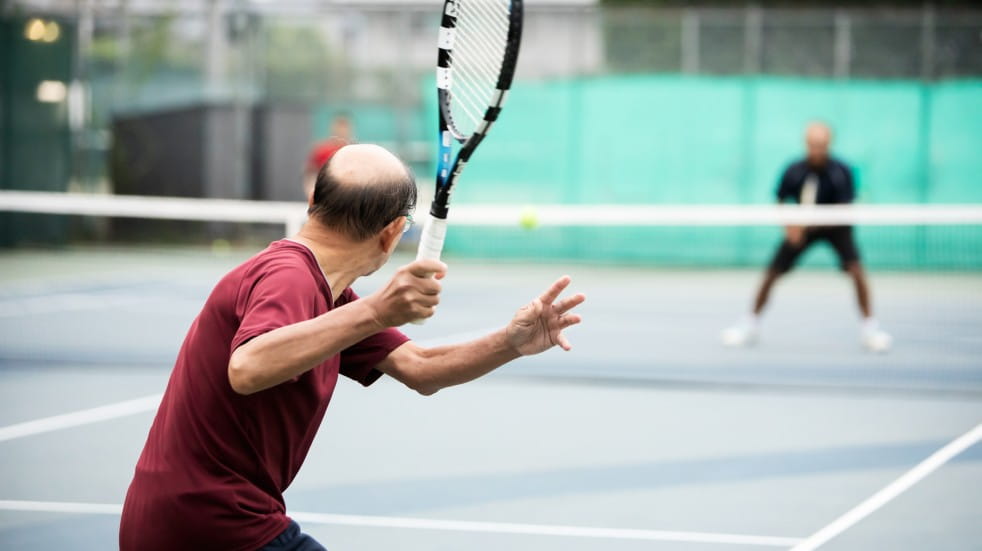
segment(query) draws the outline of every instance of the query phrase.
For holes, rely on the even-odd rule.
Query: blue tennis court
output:
[[[213,367],[210,385],[188,375],[181,404],[231,405],[234,416],[183,409],[158,448],[180,452],[186,435],[210,433],[214,441],[142,469],[172,496],[182,481],[201,500],[161,498],[184,514],[131,523],[139,551],[183,546],[166,541],[241,540],[246,548],[274,533],[268,501],[292,477],[332,380],[275,389],[317,392],[317,398],[241,400],[225,391],[225,350],[205,332],[220,325],[245,340],[316,315],[301,283],[342,287],[402,242],[390,265],[352,285],[364,297],[421,251],[429,259],[442,253],[450,268],[435,318],[403,330],[424,347],[463,342],[496,330],[564,273],[588,300],[566,318],[565,304],[514,326],[511,339],[429,356],[408,346],[387,365],[424,390],[558,338],[545,330],[584,319],[564,333],[574,346],[515,361],[483,378],[424,397],[385,376],[369,389],[342,378],[304,465],[285,495],[288,514],[331,551],[652,550],[982,550],[982,2],[771,2],[588,0],[0,0],[0,550],[116,550],[124,496],[187,331],[219,278],[274,240],[299,234],[309,277],[239,285],[289,296],[256,310],[269,323],[251,326],[223,308],[194,343],[215,350]],[[278,332],[237,355],[246,391],[282,384],[339,347],[332,325],[331,339],[281,340],[331,318]],[[437,286],[418,277],[390,304],[402,320],[429,310]],[[368,355],[388,336],[350,350],[344,368],[368,371]],[[416,370],[434,355],[457,360],[454,370]],[[206,471],[234,456],[241,461],[221,474]],[[260,429],[228,427],[254,416]]]
[[[416,340],[432,344],[477,336],[504,323],[516,309],[562,272],[573,276],[573,289],[587,293],[583,324],[569,331],[573,352],[553,351],[506,367],[484,379],[424,398],[385,378],[367,390],[347,380],[340,384],[304,468],[286,495],[289,513],[330,549],[664,549],[793,548],[886,488],[895,490],[824,545],[822,549],[975,549],[982,540],[982,453],[977,428],[982,418],[982,280],[977,274],[877,273],[872,275],[881,322],[897,339],[890,354],[871,355],[860,348],[849,283],[831,270],[801,271],[779,286],[758,347],[734,350],[719,346],[718,331],[745,308],[757,272],[490,263],[452,258],[439,313],[428,325],[405,329]],[[105,550],[116,546],[119,508],[183,334],[217,278],[251,252],[237,249],[220,255],[201,249],[80,248],[63,250],[2,252],[0,260],[0,548]],[[907,472],[932,456],[924,477],[910,487],[896,486]],[[407,255],[355,287],[363,294],[372,291]]]

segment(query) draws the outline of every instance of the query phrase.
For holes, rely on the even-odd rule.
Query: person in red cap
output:
[[[315,144],[308,155],[305,169],[303,182],[305,199],[310,203],[318,171],[336,152],[344,146],[353,143],[352,134],[352,126],[349,116],[341,114],[335,117],[331,126],[331,136]]]

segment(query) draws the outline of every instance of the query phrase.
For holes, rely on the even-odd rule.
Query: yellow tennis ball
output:
[[[211,249],[213,254],[218,255],[224,255],[228,254],[231,250],[231,245],[229,241],[225,239],[219,238],[213,240],[211,244]]]
[[[534,208],[530,207],[525,207],[521,212],[519,220],[519,223],[522,228],[526,230],[531,230],[536,228],[539,223],[537,214]]]

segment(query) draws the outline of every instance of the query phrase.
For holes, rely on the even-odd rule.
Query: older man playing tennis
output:
[[[310,203],[308,224],[294,237],[276,242],[220,279],[186,336],[130,486],[123,510],[120,532],[120,550],[323,550],[322,546],[308,536],[287,516],[282,494],[300,469],[341,374],[368,386],[385,373],[424,395],[480,377],[520,356],[540,353],[555,346],[570,350],[562,330],[581,321],[571,310],[586,299],[580,294],[558,299],[570,280],[565,276],[520,310],[504,328],[474,342],[428,349],[416,345],[394,327],[434,315],[447,266],[436,260],[416,261],[400,268],[384,287],[361,299],[349,288],[359,277],[373,273],[388,260],[408,225],[417,195],[414,179],[402,162],[379,146],[351,145],[341,149],[320,171]]]

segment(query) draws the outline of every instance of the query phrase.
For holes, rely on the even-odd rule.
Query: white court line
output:
[[[451,531],[574,537],[590,538],[680,542],[785,547],[799,542],[801,538],[718,533],[606,528],[554,525],[508,523],[408,518],[308,513],[297,512],[288,514],[297,521],[315,524],[324,524]]]
[[[31,297],[13,297],[0,300],[0,317],[17,317],[41,314],[124,307],[154,300],[158,298],[145,295],[117,295],[74,293],[55,293],[57,294]]]
[[[317,524],[447,531],[554,536],[588,538],[707,543],[777,547],[785,547],[800,542],[800,538],[718,533],[603,528],[571,526],[466,521],[395,517],[330,514],[303,512],[288,513],[295,520],[309,524]],[[62,513],[119,515],[123,506],[116,504],[25,501],[0,500],[0,510]]]
[[[155,394],[148,396],[97,407],[6,426],[0,428],[0,441],[4,441],[37,434],[103,421],[154,410],[158,407],[162,394]]]
[[[156,394],[120,402],[21,423],[0,427],[0,442],[18,438],[117,418],[154,410],[159,406],[162,394]],[[470,339],[486,334],[477,330],[433,339],[418,341],[422,346],[431,346],[455,339]]]
[[[905,491],[959,454],[982,440],[982,422],[971,430],[943,447],[890,484],[828,525],[802,541],[791,549],[791,551],[811,551],[823,545],[866,517]]]
[[[0,500],[0,510],[28,512],[43,512],[77,514],[91,514],[120,515],[122,511],[122,504],[110,504],[88,503],[9,500]]]

